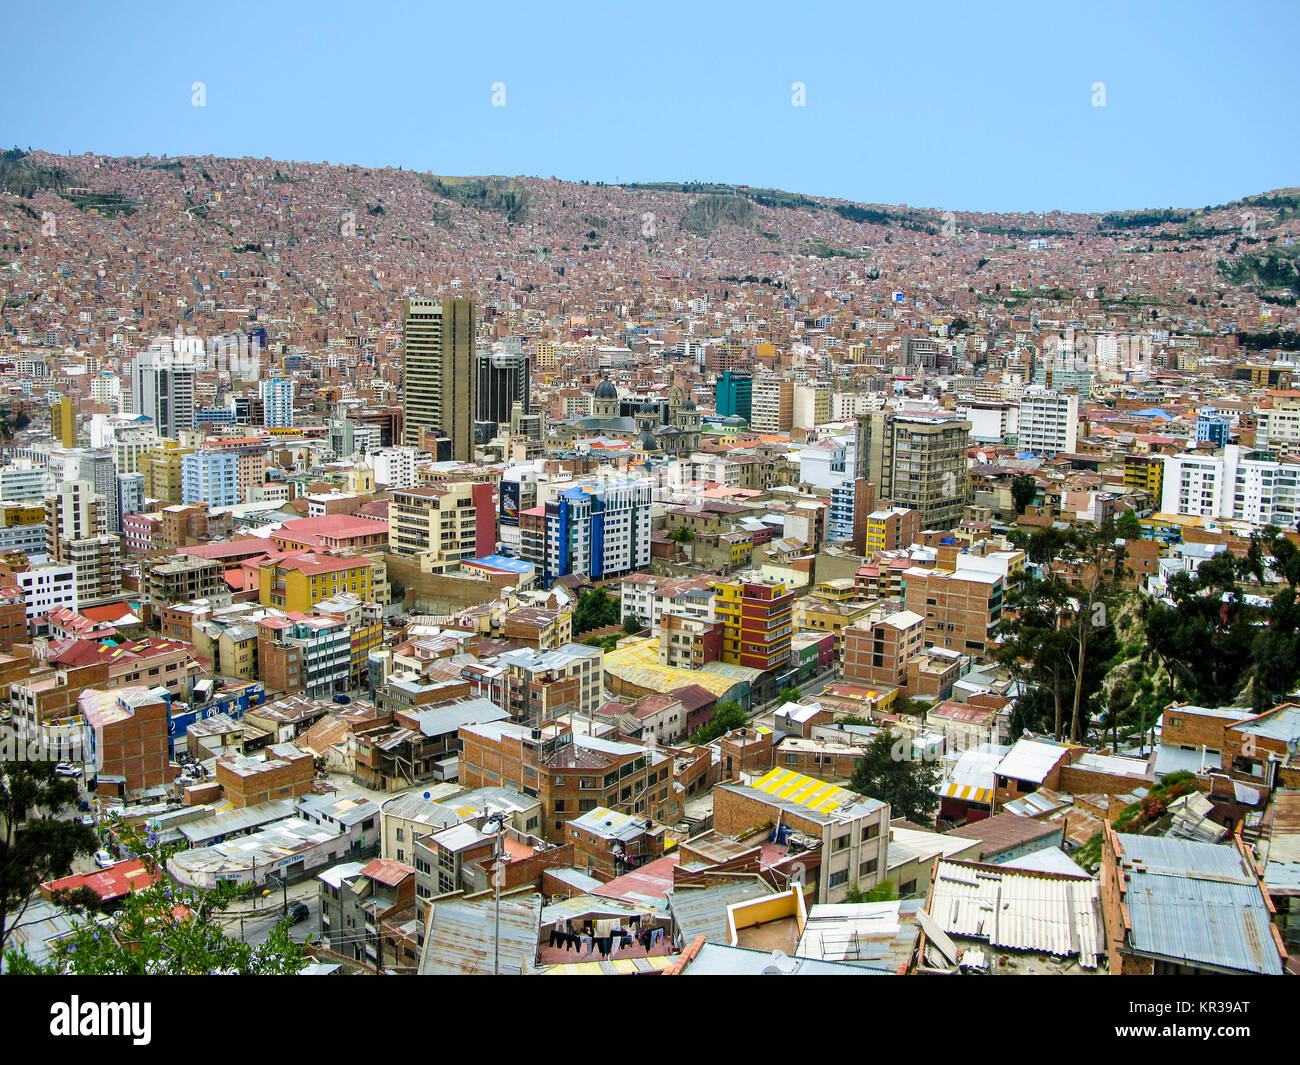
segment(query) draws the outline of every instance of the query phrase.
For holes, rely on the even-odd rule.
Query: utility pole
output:
[[[494,858],[492,878],[494,889],[494,956],[493,975],[500,975],[499,959],[500,937],[500,894],[502,875],[502,854],[504,849],[505,813],[497,810],[488,816],[487,823],[495,825]]]

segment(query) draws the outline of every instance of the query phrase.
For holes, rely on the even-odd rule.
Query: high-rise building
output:
[[[521,405],[526,414],[530,405],[530,373],[528,356],[501,351],[488,352],[476,355],[476,419],[481,422],[492,422],[499,425],[510,423],[512,408],[516,403]]]
[[[757,432],[788,433],[793,425],[794,393],[794,381],[770,375],[753,381],[752,417],[749,426]]]
[[[434,430],[450,442],[450,459],[472,462],[474,455],[473,425],[475,418],[475,306],[470,299],[410,299],[405,301],[403,315],[403,391],[404,413],[403,444],[419,448],[424,430]]]
[[[58,438],[64,448],[75,448],[77,443],[76,420],[76,408],[72,399],[66,396],[52,405],[51,412],[53,435]]]
[[[389,510],[389,549],[390,554],[418,557],[422,571],[439,572],[454,567],[463,559],[473,559],[492,554],[495,549],[496,509],[493,487],[487,483],[463,482],[459,483],[439,483],[393,490]]]
[[[969,496],[969,474],[966,456],[972,422],[951,416],[890,411],[873,411],[858,414],[857,449],[858,474],[877,486],[878,500],[919,511],[922,529],[950,529],[961,521]]]
[[[116,596],[122,589],[121,541],[119,536],[106,534],[107,506],[103,497],[94,492],[92,482],[85,480],[74,480],[61,483],[46,501],[47,541],[49,555],[52,561],[70,565],[74,568],[76,595],[81,604],[92,604]]]
[[[715,404],[717,414],[722,417],[739,416],[748,423],[752,420],[753,386],[752,375],[740,374],[727,370],[722,373],[718,379],[715,392]]]
[[[627,481],[609,484],[578,485],[563,491],[545,505],[544,579],[548,584],[558,577],[574,573],[584,573],[592,579],[611,577],[649,566],[651,553],[651,512],[652,490],[649,482]]]
[[[152,418],[156,432],[161,436],[176,438],[181,431],[195,428],[195,363],[193,355],[160,349],[149,349],[139,354],[131,364],[132,400],[135,412]]]
[[[1061,392],[1030,385],[1021,399],[1018,421],[1018,449],[1038,455],[1051,455],[1074,452],[1077,446],[1078,430],[1079,393],[1074,392]]]
[[[109,533],[120,533],[122,512],[118,492],[118,484],[114,453],[109,448],[96,449],[78,449],[76,453],[78,465],[78,479],[92,483],[95,493],[103,498],[105,511],[105,531]]]
[[[790,659],[794,594],[781,579],[769,578],[752,572],[715,583],[715,610],[717,619],[723,623],[722,661],[765,671],[781,669]]]
[[[263,405],[263,427],[288,428],[294,425],[294,412],[293,408],[294,386],[292,379],[276,377],[259,382],[259,390]],[[233,423],[233,410],[230,418]]]

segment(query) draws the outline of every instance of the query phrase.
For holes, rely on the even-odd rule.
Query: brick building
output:
[[[94,765],[99,794],[130,794],[169,783],[169,720],[167,703],[147,688],[135,686],[112,690],[89,689],[82,692],[79,701],[85,734],[84,746],[88,762]]]
[[[775,826],[784,839],[791,835],[821,852],[815,902],[822,903],[845,902],[851,886],[864,893],[886,877],[890,808],[887,804],[811,777],[777,768],[750,784],[719,784],[714,791],[714,829],[722,834],[738,838],[765,826]]]
[[[277,799],[293,799],[309,793],[314,774],[314,760],[311,753],[302,750],[293,744],[286,743],[267,746],[265,759],[253,759],[237,753],[224,754],[216,761],[216,780],[221,785],[226,800],[236,807],[246,807]]]
[[[461,729],[460,782],[468,787],[506,786],[542,800],[544,817],[540,832],[549,842],[564,842],[565,823],[600,806],[672,824],[680,818],[681,799],[675,794],[671,756],[640,745],[574,734],[570,727],[551,724],[532,729],[510,722],[465,725]]]

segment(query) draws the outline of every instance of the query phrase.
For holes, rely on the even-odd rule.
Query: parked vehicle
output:
[[[83,771],[82,767],[73,763],[61,762],[56,765],[55,772],[58,775],[68,777],[78,777],[82,775]]]
[[[117,863],[110,853],[106,850],[101,849],[96,852],[94,857],[97,864],[100,868],[107,868]]]
[[[309,907],[305,903],[299,902],[289,908],[288,915],[291,924],[296,924],[308,919],[310,915]]]
[[[90,827],[94,827],[96,823],[94,817],[89,814],[83,814],[80,819],[81,824]]]

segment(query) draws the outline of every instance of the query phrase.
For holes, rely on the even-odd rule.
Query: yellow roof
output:
[[[773,769],[752,784],[755,788],[787,801],[823,814],[830,812],[847,803],[854,794],[841,787],[790,770]]]
[[[940,790],[941,797],[951,798],[983,804],[992,804],[994,793],[992,789],[979,788],[967,785],[951,783],[945,783]]]
[[[739,683],[739,678],[705,670],[689,670],[661,665],[658,660],[659,637],[647,637],[636,640],[625,640],[622,645],[604,656],[604,671],[609,674],[637,687],[663,692],[691,684],[699,685],[718,697],[723,696]]]

